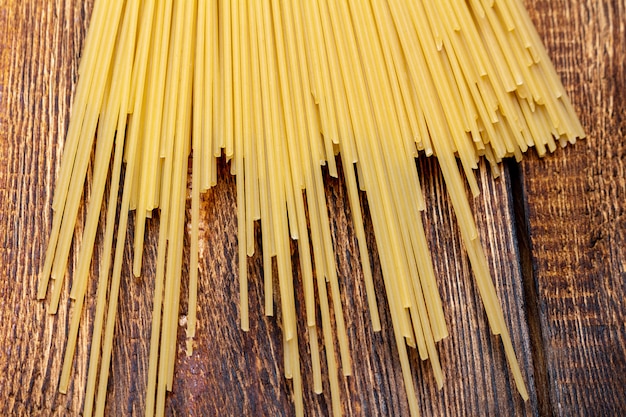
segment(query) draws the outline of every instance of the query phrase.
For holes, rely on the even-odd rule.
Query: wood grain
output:
[[[418,398],[423,415],[626,415],[626,306],[626,249],[624,142],[626,131],[624,44],[625,0],[607,2],[554,0],[550,2],[526,2],[588,132],[589,138],[542,160],[530,154],[517,169],[506,165],[504,177],[494,180],[483,164],[477,173],[482,193],[472,204],[531,397],[525,404],[512,386],[500,341],[490,334],[437,163],[423,158],[416,161],[427,203],[424,219],[451,335],[438,346],[446,381],[442,391],[438,391],[428,364],[411,355]],[[81,415],[96,287],[90,286],[68,395],[59,394],[57,388],[71,305],[66,284],[57,316],[46,315],[46,302],[35,301],[35,288],[51,223],[51,200],[66,132],[80,52],[94,1],[64,0],[1,0],[0,13],[0,298],[0,415]],[[235,185],[223,160],[219,166],[220,183],[202,198],[200,309],[196,351],[190,359],[183,355],[183,332],[180,328],[174,388],[167,401],[167,415],[293,415],[290,383],[283,377],[280,317],[264,317],[262,309],[263,285],[260,253],[249,259],[251,330],[245,334],[238,328],[238,294]],[[357,248],[342,180],[324,176],[355,375],[340,381],[345,416],[407,415],[408,409],[381,278],[372,226],[365,218],[384,328],[379,334],[371,331]],[[150,322],[158,215],[148,225],[143,278],[130,278],[131,247],[127,247],[108,396],[107,415],[141,415],[144,408]],[[322,396],[313,394],[306,335],[301,337],[307,415],[330,415],[328,383]],[[96,249],[92,272],[96,273],[100,252]],[[71,276],[75,261],[74,249],[67,274]],[[188,309],[183,299],[181,315]]]
[[[555,415],[589,415],[606,416],[623,415],[626,411],[626,151],[625,143],[626,125],[626,67],[624,59],[626,51],[626,2],[554,1],[554,6],[534,18],[587,131],[588,138],[544,160],[531,156],[521,164],[533,263],[533,279],[537,294],[536,301],[540,317],[550,402]]]

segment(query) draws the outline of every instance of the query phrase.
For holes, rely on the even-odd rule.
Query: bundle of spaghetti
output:
[[[367,197],[411,415],[419,415],[407,347],[416,348],[422,360],[429,359],[439,388],[444,378],[435,343],[449,335],[420,211],[425,209],[415,161],[419,155],[437,156],[492,332],[501,336],[511,374],[523,399],[528,396],[465,191],[465,181],[474,197],[480,192],[473,173],[481,156],[490,161],[495,176],[504,157],[520,158],[531,146],[541,155],[585,136],[581,126],[521,0],[430,0],[342,1],[113,0],[108,2],[97,0],[81,58],[77,88],[53,202],[54,219],[37,295],[43,300],[50,288],[49,312],[57,311],[91,155],[96,140],[88,209],[70,294],[74,304],[60,384],[61,392],[67,392],[98,227],[104,229],[84,415],[103,415],[129,217],[134,210],[134,238],[133,275],[141,275],[146,225],[156,208],[160,211],[156,270],[148,272],[155,283],[145,415],[164,415],[165,396],[173,381],[186,223],[191,223],[187,323],[187,354],[192,355],[195,339],[199,264],[200,195],[217,183],[217,158],[225,157],[236,177],[240,318],[242,330],[249,330],[247,258],[255,253],[254,222],[260,222],[264,273],[264,314],[274,315],[274,299],[279,298],[282,321],[285,377],[292,380],[296,415],[304,415],[299,332],[308,340],[315,392],[322,393],[321,334],[334,414],[341,415],[338,368],[346,377],[353,373],[340,293],[341,279],[337,272],[322,172],[344,177],[358,245],[373,330],[381,329],[372,273],[359,198]],[[297,312],[290,243],[296,240],[305,302],[303,312]],[[185,220],[188,166],[191,157],[191,216]],[[306,329],[297,328],[297,315],[305,315]],[[110,182],[108,204],[103,204],[107,178]],[[339,174],[335,158],[341,154],[343,171]],[[278,276],[272,277],[272,260],[276,259]]]

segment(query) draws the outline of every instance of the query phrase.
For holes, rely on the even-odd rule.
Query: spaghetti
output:
[[[533,146],[541,156],[585,136],[582,127],[520,0],[425,0],[349,1],[315,0],[307,2],[222,0],[96,1],[79,71],[79,78],[53,205],[55,214],[37,295],[42,300],[51,286],[50,313],[57,310],[92,148],[97,137],[90,201],[71,291],[74,308],[59,390],[67,390],[107,178],[111,180],[100,269],[84,415],[103,415],[129,212],[135,211],[133,275],[141,276],[146,224],[155,209],[161,210],[156,271],[150,271],[155,283],[146,408],[146,416],[163,415],[166,391],[172,389],[183,261],[188,162],[191,157],[190,263],[187,324],[187,354],[192,355],[195,340],[199,255],[200,195],[217,182],[216,157],[226,156],[236,177],[240,318],[242,330],[249,330],[247,260],[254,252],[254,223],[261,222],[265,288],[264,313],[274,315],[274,295],[279,295],[282,320],[285,376],[293,381],[296,415],[304,415],[298,334],[306,334],[310,347],[315,392],[322,392],[322,368],[318,335],[321,330],[334,414],[341,414],[337,358],[344,376],[353,373],[344,318],[337,271],[321,166],[326,166],[331,176],[339,175],[334,157],[340,154],[364,276],[373,330],[381,328],[369,259],[359,198],[362,191],[368,199],[411,415],[419,415],[406,346],[416,348],[422,360],[429,359],[439,388],[444,378],[435,343],[449,335],[420,212],[425,208],[414,160],[422,154],[438,158],[492,332],[501,336],[512,377],[523,399],[529,398],[465,192],[465,181],[474,197],[480,192],[473,173],[481,156],[487,158],[497,176],[502,158],[519,157]],[[290,240],[296,240],[303,279],[305,329],[298,329]],[[123,195],[118,213],[117,198],[120,183]],[[278,276],[272,277],[272,260],[276,259]]]

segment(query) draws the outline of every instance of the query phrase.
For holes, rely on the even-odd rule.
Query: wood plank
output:
[[[62,150],[62,140],[67,127],[69,106],[77,68],[77,62],[91,4],[87,2],[27,2],[14,1],[3,4],[0,16],[2,59],[0,66],[1,110],[0,182],[1,198],[0,220],[2,241],[0,292],[4,303],[0,311],[0,367],[1,415],[78,415],[82,402],[82,387],[72,388],[67,396],[59,395],[56,389],[68,324],[68,308],[62,308],[57,318],[46,314],[46,304],[35,301],[36,282],[51,223],[51,187]],[[76,361],[74,380],[82,380],[85,376],[85,361]],[[87,319],[81,329],[80,344],[84,347],[87,343]],[[73,254],[69,266],[70,272],[74,265]]]
[[[537,308],[541,314],[541,326],[550,401],[555,415],[626,415],[626,245],[626,184],[624,135],[626,131],[626,79],[624,23],[626,19],[626,1],[599,2],[579,0],[575,1],[555,1],[540,13],[533,13],[533,17],[587,131],[588,138],[548,158],[529,157],[521,164],[533,260],[533,279],[537,294]]]

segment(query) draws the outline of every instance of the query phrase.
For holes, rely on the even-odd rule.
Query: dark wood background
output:
[[[482,193],[473,206],[531,397],[525,404],[511,385],[500,341],[490,335],[436,162],[423,158],[417,162],[428,204],[425,220],[451,336],[438,346],[446,379],[444,389],[438,392],[430,367],[412,356],[418,399],[423,416],[458,415],[506,415],[611,416],[626,415],[626,62],[626,1],[569,0],[525,1],[588,133],[588,138],[541,160],[530,152],[521,164],[505,163],[503,177],[494,181],[484,164],[478,172]],[[0,0],[0,415],[80,415],[82,407],[93,305],[90,301],[85,310],[69,394],[58,394],[57,387],[71,306],[65,289],[58,315],[46,315],[46,302],[35,301],[36,282],[51,223],[51,198],[68,120],[79,57],[93,1],[67,0]],[[282,347],[277,320],[261,315],[262,284],[260,255],[250,258],[251,331],[247,334],[238,329],[235,197],[235,183],[222,162],[219,185],[203,197],[201,284],[198,348],[191,358],[185,357],[180,342],[174,389],[167,401],[168,415],[293,415],[290,384],[282,376]],[[407,405],[385,299],[380,297],[383,331],[376,334],[370,330],[362,279],[342,181],[325,178],[354,365],[354,376],[340,381],[345,416],[407,415]],[[156,221],[149,225],[144,279],[129,279],[129,250],[126,262],[108,397],[108,415],[141,415],[144,407],[152,288],[150,269],[155,257]],[[305,404],[309,415],[329,415],[329,394],[313,395],[311,378],[305,378]],[[376,252],[372,254],[379,294],[384,294]],[[367,223],[369,238],[373,242],[371,223]]]

